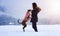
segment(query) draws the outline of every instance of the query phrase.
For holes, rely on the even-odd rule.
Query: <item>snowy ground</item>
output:
[[[22,29],[22,25],[5,25],[3,26],[4,25],[0,26],[0,36],[60,36],[60,25],[37,25],[38,27],[38,32],[34,32],[34,31],[31,26],[32,25],[27,25],[26,30],[25,28],[26,32],[23,32]]]

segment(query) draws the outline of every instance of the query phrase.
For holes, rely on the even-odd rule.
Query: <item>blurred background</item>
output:
[[[38,15],[38,24],[43,25],[47,25],[60,24],[60,0],[0,0],[0,25],[10,25],[8,24],[13,25],[18,25],[19,23],[17,21],[19,18],[21,22],[22,20],[23,19],[25,14],[28,9],[32,9],[32,3],[35,2],[36,2],[38,6],[42,9]],[[27,23],[30,24],[29,20]]]

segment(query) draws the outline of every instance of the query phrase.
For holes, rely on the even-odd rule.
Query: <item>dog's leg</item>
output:
[[[24,33],[25,31],[25,29],[27,25],[25,24],[23,28]]]

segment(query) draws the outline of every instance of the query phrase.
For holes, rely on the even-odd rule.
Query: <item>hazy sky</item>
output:
[[[41,9],[42,9],[40,13],[38,15],[39,18],[60,18],[60,0],[0,0],[0,6],[1,6],[5,7],[6,11],[2,13],[9,14],[7,15],[17,18],[23,18],[27,10],[28,9],[32,9],[32,2],[36,2]],[[2,12],[0,12],[1,15]]]

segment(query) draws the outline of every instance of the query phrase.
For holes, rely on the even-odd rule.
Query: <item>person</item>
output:
[[[37,16],[40,11],[41,11],[41,7],[40,9],[34,1],[32,4],[32,8],[33,7],[31,14],[31,21],[29,22],[32,22],[32,27],[36,33],[37,32],[38,32],[37,28],[38,16]]]
[[[31,9],[29,9],[26,13],[24,19],[23,18],[22,22],[19,22],[19,19],[18,22],[18,23],[22,24],[23,26],[23,31],[25,31],[25,27],[27,26],[26,22],[30,19],[30,15]]]

